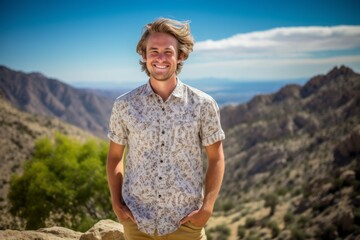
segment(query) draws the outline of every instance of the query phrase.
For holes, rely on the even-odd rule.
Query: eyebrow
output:
[[[156,50],[160,49],[156,47],[152,47],[148,49],[150,50],[148,51],[152,50]],[[167,47],[166,46],[165,50],[175,50],[173,48]]]

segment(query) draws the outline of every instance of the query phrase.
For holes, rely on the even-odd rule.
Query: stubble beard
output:
[[[168,72],[163,74],[161,73],[157,74],[156,72],[150,72],[149,70],[150,76],[151,78],[157,81],[165,82],[166,81],[172,78],[172,77],[176,77],[176,70],[173,72]]]

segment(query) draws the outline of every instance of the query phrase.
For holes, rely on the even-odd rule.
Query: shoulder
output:
[[[135,101],[144,94],[146,87],[147,84],[144,84],[130,91],[123,94],[116,98],[114,105],[122,105],[127,104],[133,101]]]
[[[191,98],[202,105],[216,105],[217,107],[217,104],[213,97],[206,93],[198,89],[193,87],[186,84],[184,84],[187,94],[187,96]]]

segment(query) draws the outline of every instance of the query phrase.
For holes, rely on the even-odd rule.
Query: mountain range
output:
[[[27,73],[13,70],[4,66],[0,66],[0,90],[8,101],[18,108],[31,113],[60,118],[64,121],[84,129],[102,138],[106,137],[107,128],[113,102],[115,98],[130,90],[125,87],[119,87],[119,85],[111,89],[77,88],[62,82],[56,79],[49,78],[38,72]],[[200,80],[184,81],[187,83],[210,94],[218,103],[222,107],[228,104],[239,104],[247,101],[253,96],[260,93],[266,93],[274,91],[287,83],[286,81],[260,82],[237,82],[224,79],[204,79]],[[293,82],[303,83],[305,80],[299,79],[290,81]]]
[[[75,88],[58,80],[45,77],[40,73],[27,73],[12,70],[4,66],[0,66],[0,90],[6,99],[18,108],[27,112],[48,116],[56,117],[64,121],[84,129],[100,137],[105,138],[107,131],[107,124],[114,99],[110,97],[102,96],[87,90]]]

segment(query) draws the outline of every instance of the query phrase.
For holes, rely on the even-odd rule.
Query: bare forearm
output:
[[[124,146],[118,145],[114,144],[116,143],[111,142],[107,160],[106,171],[107,169],[107,178],[110,191],[112,199],[112,201],[121,201],[121,192],[123,180],[124,171],[123,166],[123,154]]]
[[[112,204],[113,209],[119,221],[120,222],[126,219],[130,219],[135,222],[134,218],[131,212],[123,202],[121,193],[122,189],[124,170],[123,164],[124,158],[124,150],[125,146],[123,145],[117,144],[111,141],[110,142],[110,146],[107,161],[107,177],[110,190],[111,194]]]
[[[205,193],[203,207],[205,209],[212,212],[216,199],[220,190],[223,177],[224,173],[224,163],[223,159],[217,161],[217,162],[208,167],[207,173],[206,176],[205,189]]]
[[[215,152],[218,154],[211,154],[212,152],[208,153],[208,167],[206,175],[205,184],[205,193],[203,205],[203,209],[212,212],[217,197],[220,190],[224,174],[225,163],[224,162],[224,157],[222,148],[222,144],[220,143],[218,147],[218,151]]]
[[[121,200],[121,193],[123,178],[123,172],[122,161],[120,160],[108,158],[107,161],[107,175],[108,183],[112,199],[115,200]]]

